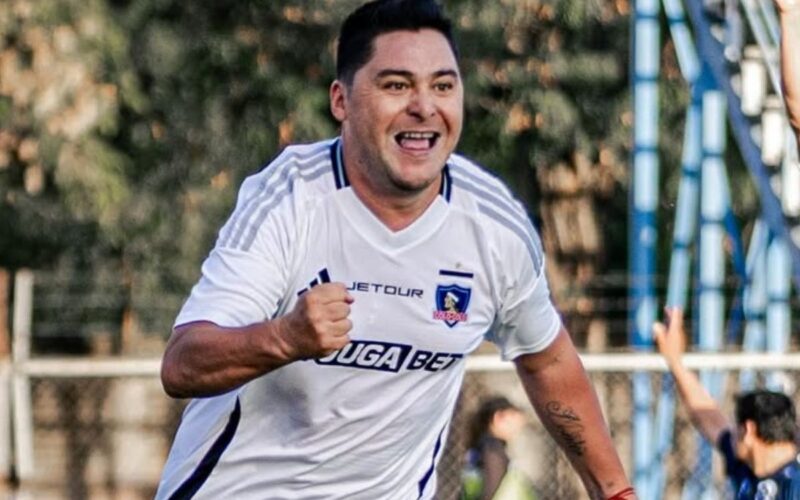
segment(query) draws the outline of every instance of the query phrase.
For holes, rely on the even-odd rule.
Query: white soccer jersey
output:
[[[507,359],[546,348],[560,331],[560,318],[550,302],[539,239],[527,216],[502,183],[462,157],[452,155],[443,171],[441,194],[418,220],[402,231],[390,232],[359,200],[346,179],[339,139],[287,148],[270,166],[243,183],[234,213],[222,229],[215,247],[203,265],[201,277],[176,320],[176,324],[205,320],[224,326],[243,326],[291,312],[301,292],[323,281],[345,282],[353,297],[351,343],[327,358],[293,362],[221,396],[192,400],[186,409],[163,474],[156,498],[317,499],[428,499],[434,496],[435,468],[447,436],[447,428],[463,377],[465,357],[486,338],[493,340]]]

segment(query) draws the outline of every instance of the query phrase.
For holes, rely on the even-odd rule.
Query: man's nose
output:
[[[428,90],[424,89],[416,89],[413,93],[407,109],[408,113],[421,119],[426,119],[434,115],[436,111],[436,107],[434,98]]]

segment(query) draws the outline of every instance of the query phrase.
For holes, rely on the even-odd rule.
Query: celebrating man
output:
[[[499,346],[505,358],[513,359],[531,402],[576,469],[592,498],[634,498],[611,441],[595,394],[549,296],[540,241],[527,216],[502,183],[454,152],[463,125],[463,87],[450,26],[433,0],[377,0],[354,10],[341,29],[337,57],[337,78],[330,87],[331,112],[341,124],[340,138],[287,148],[269,167],[243,182],[236,207],[203,266],[201,278],[180,313],[163,359],[162,380],[169,395],[194,398],[187,408],[164,471],[157,498],[429,499],[434,497],[435,473],[463,376],[465,357],[487,337]]]

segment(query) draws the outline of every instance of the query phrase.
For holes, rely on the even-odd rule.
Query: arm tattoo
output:
[[[585,439],[583,438],[584,426],[581,422],[580,418],[571,408],[562,406],[561,402],[555,401],[550,401],[545,406],[545,410],[546,414],[550,419],[554,426],[558,436],[563,440],[565,450],[577,456],[582,456],[585,450]]]

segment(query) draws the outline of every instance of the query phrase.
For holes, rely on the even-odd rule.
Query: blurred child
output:
[[[516,407],[506,398],[497,396],[484,401],[477,411],[471,423],[468,457],[464,473],[462,496],[462,500],[534,500],[538,497],[528,479],[511,464],[506,448],[507,443],[519,434],[525,423],[525,418],[521,410]]]

